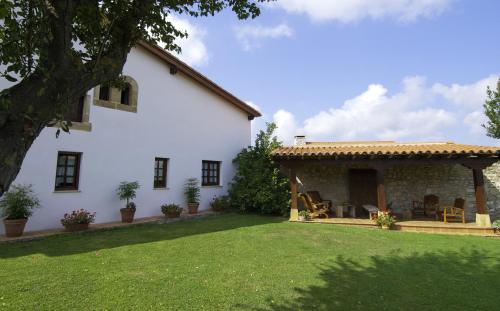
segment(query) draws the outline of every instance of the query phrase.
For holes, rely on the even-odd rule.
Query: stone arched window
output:
[[[94,91],[94,105],[119,110],[137,113],[138,89],[138,85],[136,81],[129,76],[123,76],[125,83],[124,88],[119,88],[111,87],[103,85],[95,88]]]
[[[68,110],[64,111],[63,117],[65,121],[70,121],[71,123],[70,130],[91,131],[92,126],[89,119],[90,107],[91,103],[90,99],[90,95],[85,94],[81,96],[75,104],[69,105]],[[59,122],[49,126],[56,127],[60,126]]]

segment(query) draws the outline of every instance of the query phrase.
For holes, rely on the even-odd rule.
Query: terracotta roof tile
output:
[[[285,146],[277,149],[272,152],[273,157],[279,158],[282,157],[292,158],[303,157],[326,157],[366,155],[368,156],[373,155],[389,156],[406,155],[448,155],[452,154],[473,156],[478,155],[500,155],[500,147],[459,144],[451,142],[427,142],[405,143],[399,143],[391,141],[365,141],[361,142],[307,142],[306,144],[298,146]]]

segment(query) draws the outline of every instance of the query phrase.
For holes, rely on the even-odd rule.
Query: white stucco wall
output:
[[[187,178],[194,177],[201,179],[202,160],[222,161],[221,174],[221,187],[202,187],[200,210],[208,209],[210,200],[216,195],[224,194],[227,190],[227,183],[231,181],[234,171],[232,160],[240,151],[251,143],[251,128],[246,113],[182,74],[171,75],[168,67],[161,61],[142,49],[133,49],[124,68],[124,74],[132,77],[138,82],[138,111],[134,113],[95,106],[91,103],[90,112],[91,132],[73,130],[70,135],[63,133],[55,139],[55,128],[46,128],[36,140],[27,155],[15,183],[32,184],[43,205],[28,221],[26,231],[61,227],[60,220],[64,213],[83,208],[96,213],[96,223],[120,220],[120,209],[124,204],[116,197],[115,190],[121,181],[138,181],[141,185],[135,200],[137,207],[136,217],[161,215],[160,205],[166,203],[177,203],[185,206],[182,188]],[[54,192],[56,165],[58,151],[82,152],[80,172],[79,192],[65,193]],[[169,157],[167,189],[153,190],[154,157]],[[0,234],[5,229],[0,225]]]

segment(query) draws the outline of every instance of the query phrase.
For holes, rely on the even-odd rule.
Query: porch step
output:
[[[443,234],[468,235],[493,236],[500,237],[500,234],[496,233],[491,227],[482,227],[478,226],[474,223],[446,223],[437,221],[421,220],[410,220],[408,221],[400,221],[395,223],[394,230],[410,232],[419,232]],[[305,221],[306,223],[329,224],[341,225],[358,226],[376,228],[377,226],[374,222],[368,219],[346,218],[324,218],[320,219],[316,219]]]
[[[475,225],[475,223],[461,224],[455,223],[429,222],[408,221],[406,222],[397,222],[395,225],[395,229],[400,231],[413,232],[425,232],[430,233],[451,234],[472,235],[495,236],[495,233],[493,229],[489,227],[480,227]]]

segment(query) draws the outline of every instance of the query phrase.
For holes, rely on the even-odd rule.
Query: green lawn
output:
[[[0,244],[0,310],[131,310],[417,310],[498,310],[500,306],[500,239],[492,238],[452,236],[406,233],[330,225],[290,223],[281,219],[256,216],[226,215],[168,225],[142,225],[114,230],[55,236],[44,240],[11,244]]]

